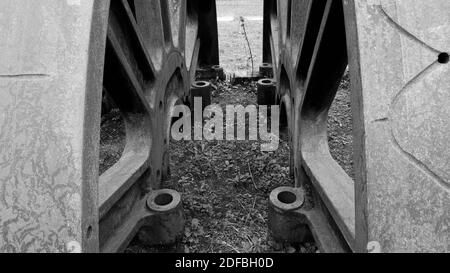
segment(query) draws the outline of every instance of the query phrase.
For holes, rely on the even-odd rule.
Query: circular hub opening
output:
[[[294,193],[286,191],[282,192],[281,191],[278,195],[278,200],[283,203],[286,204],[292,204],[296,202],[297,200],[296,195]]]
[[[265,84],[270,84],[273,82],[270,80],[263,80],[262,83]]]
[[[172,210],[177,208],[181,202],[181,195],[177,192],[173,190],[165,189],[161,190],[159,190],[153,191],[147,199],[147,207],[152,211],[160,212],[164,212],[164,213],[172,211]]]
[[[207,83],[205,82],[196,82],[195,85],[199,87],[203,87],[207,85]]]
[[[163,193],[165,194],[158,195],[155,199],[155,204],[159,206],[166,206],[173,202],[173,196],[167,193]]]
[[[272,191],[269,198],[271,206],[273,206],[277,209],[283,211],[290,211],[298,209],[302,207],[304,203],[304,191],[300,188],[285,187],[281,187]]]

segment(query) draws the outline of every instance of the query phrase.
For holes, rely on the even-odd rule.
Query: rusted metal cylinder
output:
[[[258,105],[267,105],[269,106],[274,104],[275,98],[276,85],[274,80],[270,79],[262,79],[257,82],[257,101]]]
[[[304,193],[301,188],[281,187],[272,191],[269,198],[268,228],[270,233],[275,241],[286,243],[298,243],[303,242],[308,234],[308,228],[306,218],[295,211],[299,209],[304,205]]]
[[[211,97],[212,87],[210,83],[205,81],[195,81],[191,87],[190,98],[189,103],[192,110],[194,106],[194,99],[197,97],[201,98],[202,104],[202,110],[211,104]]]
[[[274,76],[273,71],[273,66],[269,63],[262,63],[259,69],[259,71],[260,75],[266,78],[272,78]]]
[[[226,80],[226,76],[223,68],[219,65],[211,65],[213,66],[208,66],[196,69],[196,79],[199,80],[214,80],[218,79],[223,81]]]
[[[146,226],[139,231],[139,240],[144,244],[153,246],[158,245],[172,245],[178,242],[182,239],[184,232],[185,219],[182,205],[181,196],[177,191],[166,189],[152,191],[147,200],[147,208],[156,215],[144,225]]]

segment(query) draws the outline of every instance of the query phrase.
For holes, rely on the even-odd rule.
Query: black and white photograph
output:
[[[164,266],[166,272],[265,272],[327,254],[450,253],[450,0],[0,0],[0,254],[21,254],[120,253],[133,256],[145,256],[144,260]]]

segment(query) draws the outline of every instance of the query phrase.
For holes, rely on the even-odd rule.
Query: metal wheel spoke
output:
[[[218,65],[219,63],[218,39],[217,24],[216,1],[208,1],[196,0],[192,2],[194,3],[199,16],[198,21],[199,30],[198,34],[200,42],[200,48],[198,56],[198,63],[200,67],[207,66]]]
[[[152,62],[156,70],[160,70],[163,64],[163,59],[165,55],[165,51],[168,38],[170,42],[170,26],[167,21],[167,17],[164,12],[164,0],[157,0],[153,1],[143,0],[134,0],[136,18],[136,22],[139,27],[143,40],[144,47],[146,48],[149,55],[151,56]],[[166,13],[167,9],[165,9]]]
[[[150,109],[144,93],[144,84],[141,78],[137,76],[131,60],[129,58],[132,54],[126,44],[120,42],[116,32],[110,24],[108,29],[105,72],[105,78],[104,85],[124,116],[127,130],[126,146],[121,159],[100,177],[99,186],[99,209],[100,219],[103,219],[115,205],[134,185],[141,180],[148,167],[148,162],[150,150],[149,128]]]
[[[135,70],[128,56],[132,54],[129,50],[123,48],[114,31],[110,26],[108,30],[107,51],[107,55],[109,55],[113,58],[107,61],[106,72],[111,72],[107,75],[112,75],[109,81],[105,82],[106,88],[122,111],[137,111],[141,112],[144,111],[151,112],[145,97],[142,79],[137,75],[141,74]],[[126,81],[123,82],[119,80],[124,77]],[[120,70],[113,71],[118,68],[120,68]],[[110,62],[112,66],[108,66]]]
[[[186,9],[186,16],[185,39],[185,55],[186,65],[189,70],[191,79],[195,78],[195,74],[197,66],[198,54],[200,47],[200,42],[198,36],[199,29],[198,22],[198,12],[194,4],[197,1],[191,0],[187,0]]]
[[[301,114],[302,118],[301,127],[302,154],[307,172],[322,199],[351,247],[354,247],[355,230],[354,195],[353,182],[337,163],[332,158],[330,154],[320,147],[320,143],[327,140],[326,120],[328,115],[328,110],[331,106],[347,64],[345,29],[343,13],[341,4],[336,1],[328,1],[325,8],[311,59],[305,84],[305,96]],[[306,53],[311,49],[306,47]],[[333,43],[333,47],[328,46]],[[303,72],[299,75],[304,76]]]
[[[354,246],[355,231],[354,198],[353,182],[332,157],[327,147],[323,145],[327,140],[327,123],[328,111],[333,101],[341,79],[347,65],[345,25],[341,1],[275,1],[265,0],[264,45],[264,60],[269,61],[267,50],[270,43],[272,62],[279,85],[277,92],[278,101],[283,107],[295,151],[291,155],[292,159],[291,172],[296,178],[296,185],[311,184],[317,193],[316,201],[323,202],[324,206],[315,208],[317,212],[329,214],[337,225],[344,240],[332,232],[326,231],[324,237],[316,238],[321,241],[328,236],[334,237],[335,241]]]
[[[172,39],[174,46],[182,51],[184,49],[185,31],[185,20],[186,0],[168,0],[168,9],[171,27]]]
[[[291,61],[294,65],[294,67],[297,67],[300,51],[301,46],[303,42],[308,20],[308,15],[311,9],[311,5],[316,1],[306,0],[308,1],[296,1],[292,1],[291,14],[291,29],[290,33],[291,39]]]
[[[343,19],[342,7],[334,1],[330,0],[326,6],[324,14],[312,56],[305,84],[306,96],[305,101],[310,97],[311,102],[318,104],[311,106],[317,108],[312,110],[318,110],[322,107],[328,108],[331,104],[333,100],[343,74],[347,65],[347,59],[345,33],[345,29]],[[329,80],[322,81],[325,74]],[[328,46],[331,42],[335,45],[332,47]]]
[[[311,3],[309,6],[303,37],[301,44],[301,51],[298,62],[297,73],[297,77],[302,81],[306,81],[309,71],[315,50],[320,43],[318,37],[322,29],[321,27],[323,23],[323,19],[328,17],[330,5],[330,1],[311,1]],[[328,2],[328,10],[326,10],[327,4]]]
[[[149,54],[146,48],[141,30],[137,24],[135,15],[136,11],[134,2],[131,0],[117,0],[112,2],[112,16],[115,16],[110,20],[110,24],[117,28],[120,24],[120,31],[115,34],[119,34],[118,38],[128,41],[128,45],[132,48],[136,62],[144,80],[147,81],[152,81],[155,77],[155,70]],[[113,24],[116,20],[119,25]],[[129,3],[133,3],[131,7]]]
[[[284,1],[278,1],[278,8],[280,29],[279,33],[281,42],[285,47],[288,46],[288,38],[290,31],[291,20],[290,22],[291,14],[291,10],[292,0],[286,0]]]

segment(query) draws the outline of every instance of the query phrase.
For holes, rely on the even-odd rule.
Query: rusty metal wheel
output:
[[[348,243],[353,246],[354,238],[354,222],[353,183],[338,164],[332,159],[327,143],[327,121],[328,113],[347,64],[347,55],[345,26],[342,5],[341,1],[287,1],[265,0],[263,61],[273,63],[275,77],[278,83],[275,101],[281,106],[281,117],[285,116],[288,134],[291,142],[291,173],[295,178],[296,186],[304,186],[310,183],[318,194],[317,205],[324,200],[326,213],[330,213]],[[338,186],[342,189],[330,192]],[[316,238],[317,242],[322,242],[321,238]],[[327,246],[320,246],[323,250]]]
[[[217,29],[215,1],[200,5],[200,1],[184,0],[159,1],[133,0],[116,0],[111,2],[109,17],[105,62],[104,86],[124,117],[127,136],[126,147],[120,160],[100,177],[100,246],[109,251],[115,251],[114,247],[108,246],[111,232],[115,232],[124,222],[122,218],[128,216],[135,203],[139,203],[141,196],[153,189],[158,189],[162,180],[169,176],[169,150],[171,117],[175,105],[186,100],[189,94],[191,82],[194,78],[198,65],[218,65]],[[117,245],[118,238],[114,236],[114,244]],[[127,241],[124,237],[121,248]],[[131,234],[124,233],[128,238]],[[122,209],[115,209],[118,205]]]
[[[199,65],[218,65],[218,45],[215,1],[183,0],[122,0],[100,1],[1,1],[0,6],[1,36],[10,42],[1,44],[0,85],[5,94],[0,107],[8,119],[1,118],[2,127],[1,144],[2,155],[12,155],[1,168],[2,182],[0,209],[0,222],[5,232],[0,243],[0,252],[113,252],[123,250],[142,225],[150,225],[151,212],[146,206],[148,193],[159,188],[162,180],[168,174],[169,162],[168,152],[170,116],[175,103],[180,103],[188,97],[191,82]],[[122,114],[126,129],[126,144],[121,159],[98,178],[98,160],[102,95],[104,89]],[[18,104],[27,105],[26,113],[19,109]],[[21,181],[15,184],[13,177]],[[21,171],[28,168],[27,175]],[[20,150],[28,152],[19,155]],[[19,241],[14,238],[28,238]]]

